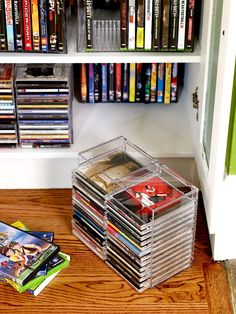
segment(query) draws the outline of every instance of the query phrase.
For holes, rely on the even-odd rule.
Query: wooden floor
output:
[[[39,231],[55,231],[55,242],[61,246],[61,251],[71,255],[71,266],[62,271],[38,297],[31,296],[27,291],[21,295],[11,287],[4,284],[0,286],[0,313],[7,313],[123,313],[176,313],[197,313],[201,314],[208,313],[228,314],[232,313],[229,297],[228,285],[224,269],[221,264],[212,262],[205,220],[201,210],[199,210],[197,226],[195,253],[195,260],[191,268],[170,279],[157,287],[147,290],[140,294],[132,288],[84,245],[71,234],[71,190],[0,190],[0,220],[9,223],[20,220],[32,230]]]

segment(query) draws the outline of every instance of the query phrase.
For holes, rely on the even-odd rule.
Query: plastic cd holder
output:
[[[19,144],[23,148],[47,147],[45,148],[69,147],[72,142],[72,93],[71,86],[73,86],[72,79],[72,69],[71,65],[53,64],[38,65],[38,64],[24,64],[16,66],[16,79],[15,84],[17,113],[19,132]]]
[[[193,259],[193,252],[195,237],[197,204],[198,198],[198,189],[188,183],[178,175],[123,137],[118,137],[79,154],[79,165],[73,172],[73,233],[89,247],[138,291],[141,292],[165,280],[191,266]],[[74,233],[75,225],[79,226]]]
[[[15,99],[14,92],[14,65],[10,64],[0,64],[0,148],[13,148],[17,147],[18,140],[17,136],[16,115]]]

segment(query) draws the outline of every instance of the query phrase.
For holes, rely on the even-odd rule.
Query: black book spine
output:
[[[57,47],[57,41],[56,24],[56,0],[49,0],[49,50],[52,51],[56,51]]]
[[[136,66],[136,102],[141,102],[143,98],[143,64],[141,63],[137,63]]]
[[[163,0],[162,15],[162,32],[161,49],[163,51],[168,51],[169,47],[169,28],[170,10],[170,0]]]
[[[195,6],[195,0],[188,0],[187,7],[186,26],[186,50],[189,51],[193,51],[194,47],[194,24]]]
[[[170,23],[169,31],[170,29],[169,36],[169,48],[171,51],[175,51],[177,50],[178,40],[178,26],[179,8],[179,1],[177,0],[171,0],[170,13]]]
[[[127,36],[128,26],[127,28],[128,19],[127,12],[128,14],[127,1],[128,0],[121,0],[121,6],[120,10],[121,18],[120,16],[121,28],[121,36],[120,41],[121,39],[121,48],[122,50],[126,50],[128,45],[127,44]]]
[[[153,50],[156,51],[160,51],[161,41],[161,15],[162,1],[160,0],[154,0],[153,17]]]
[[[100,65],[97,63],[95,63],[94,66],[94,96],[95,102],[99,102],[100,100]]]
[[[85,0],[86,10],[86,49],[88,50],[92,50],[93,48],[93,33],[92,31],[93,27],[92,22],[93,24],[93,0]]]
[[[22,8],[21,1],[19,0],[13,0],[14,19],[15,37],[15,43],[16,51],[23,51],[23,25],[22,12]]]
[[[0,51],[5,51],[6,49],[6,30],[5,17],[4,0],[0,0]]]
[[[63,52],[64,48],[64,39],[63,41],[64,35],[64,31],[63,26],[64,28],[63,22],[64,10],[63,6],[64,2],[63,0],[56,0],[56,19],[57,37],[57,47],[58,51]]]

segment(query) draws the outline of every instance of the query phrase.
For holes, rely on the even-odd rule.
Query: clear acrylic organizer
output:
[[[123,137],[119,137],[79,154],[79,167],[73,171],[73,214],[72,225],[73,233],[89,247],[113,269],[139,292],[156,285],[191,266],[193,259],[193,252],[195,237],[197,203],[198,199],[198,189],[187,182],[178,175]]]

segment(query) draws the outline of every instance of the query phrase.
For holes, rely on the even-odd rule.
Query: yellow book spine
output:
[[[135,102],[135,91],[136,75],[136,64],[134,63],[130,63],[130,73],[129,84],[130,82],[129,87],[129,102]]]
[[[165,83],[164,100],[164,104],[168,104],[170,103],[171,95],[171,75],[172,67],[172,63],[166,63],[165,68]]]

